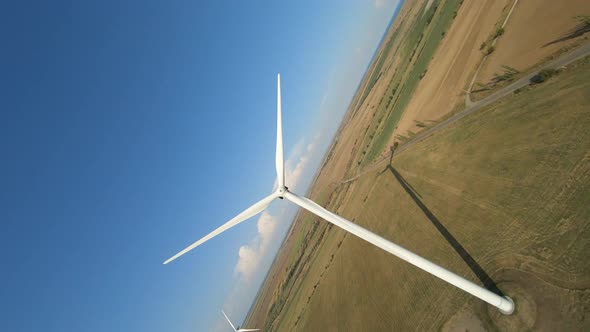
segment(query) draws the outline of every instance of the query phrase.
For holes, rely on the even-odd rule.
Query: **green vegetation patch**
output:
[[[414,23],[402,49],[404,50],[405,60],[400,62],[402,66],[409,67],[400,77],[394,77],[392,81],[397,81],[393,102],[381,110],[384,114],[384,120],[379,126],[371,143],[371,148],[364,159],[365,164],[373,161],[385,148],[389,138],[395,129],[421,78],[426,75],[428,65],[440,43],[443,32],[448,30],[463,0],[449,0],[433,3],[427,12]]]
[[[371,76],[358,105],[362,105],[364,101],[375,84],[380,77],[382,73],[383,64],[387,58],[398,35],[400,29],[398,27],[393,33],[391,38],[387,42],[380,55],[374,68]]]

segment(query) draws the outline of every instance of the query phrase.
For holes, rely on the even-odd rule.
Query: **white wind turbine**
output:
[[[429,273],[496,307],[503,313],[509,315],[514,311],[514,302],[508,297],[500,296],[444,268],[433,263],[394,243],[352,222],[329,211],[307,198],[292,193],[285,185],[283,152],[281,100],[280,85],[280,73],[277,78],[277,131],[276,152],[277,190],[253,205],[204,237],[189,246],[164,262],[165,265],[205,242],[228,229],[262,212],[275,198],[285,198],[290,201],[314,214],[392,254]]]
[[[222,309],[222,312],[228,322],[231,326],[235,332],[247,332],[260,331],[260,329],[243,329],[238,326],[237,328],[233,325],[228,317]]]

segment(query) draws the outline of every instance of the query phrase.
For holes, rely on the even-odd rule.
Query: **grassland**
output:
[[[490,330],[590,330],[590,264],[586,258],[590,252],[590,151],[590,93],[590,61],[586,58],[542,84],[528,88],[460,121],[394,158],[392,165],[362,176],[352,184],[335,188],[325,204],[342,215],[476,282],[481,282],[471,266],[435,225],[433,218],[461,245],[501,290],[515,299],[518,308],[512,316],[502,316],[485,304],[376,248],[335,228],[329,229],[326,222],[320,221],[314,233],[318,246],[306,249],[305,266],[298,265],[299,276],[281,311],[267,328],[273,330],[447,330],[473,325]],[[310,218],[301,212],[300,218]]]

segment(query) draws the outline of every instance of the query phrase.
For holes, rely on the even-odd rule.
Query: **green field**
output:
[[[446,31],[450,26],[463,0],[447,0],[445,1],[434,1],[428,10],[412,23],[410,30],[400,47],[400,53],[401,61],[399,67],[391,81],[384,96],[377,108],[375,116],[377,120],[369,130],[365,140],[367,152],[362,164],[371,163],[386,147],[387,141],[392,134],[402,114],[419,82],[427,72],[428,66]]]
[[[330,199],[329,208],[375,232],[481,285],[482,272],[502,291],[516,300],[516,312],[511,316],[503,316],[486,304],[365,242],[334,228],[328,231],[325,220],[316,229],[326,231],[313,236],[319,246],[309,242],[304,266],[297,266],[298,277],[290,291],[294,296],[284,296],[283,311],[276,314],[266,330],[324,331],[441,330],[468,319],[490,330],[590,330],[590,203],[590,60],[586,58],[542,84],[527,88],[461,120],[395,157],[389,168],[385,161],[381,170],[365,174],[350,186],[336,188]],[[340,204],[348,189],[351,198]]]
[[[393,32],[392,37],[388,39],[388,40],[383,49],[376,60],[375,59],[376,63],[373,68],[367,85],[364,90],[364,92],[358,104],[358,105],[362,105],[371,90],[375,84],[382,74],[383,66],[388,54],[393,51],[392,47],[399,33],[399,28]]]

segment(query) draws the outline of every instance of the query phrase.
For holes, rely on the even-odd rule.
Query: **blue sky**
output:
[[[3,5],[0,24],[3,43],[0,66],[1,143],[0,245],[3,265],[0,277],[0,329],[8,331],[178,331],[227,330],[219,311],[223,306],[235,323],[241,323],[296,211],[283,202],[274,203],[267,212],[232,229],[165,267],[162,261],[204,235],[270,192],[274,181],[276,73],[281,72],[283,95],[283,115],[288,187],[304,194],[325,150],[394,11],[397,1],[333,1],[256,2],[250,1],[103,1],[94,3],[71,1],[23,1]]]

